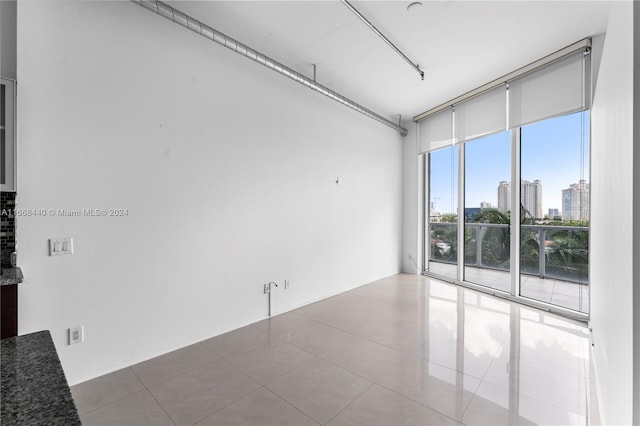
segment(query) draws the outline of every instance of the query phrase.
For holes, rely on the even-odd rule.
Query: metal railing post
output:
[[[479,225],[476,229],[476,265],[479,267],[483,266],[482,265],[482,244],[484,237],[484,235],[486,228],[481,225]]]
[[[546,228],[540,226],[538,233],[539,255],[539,276],[544,279],[546,275],[546,258],[545,253],[546,244],[545,246],[546,238]]]

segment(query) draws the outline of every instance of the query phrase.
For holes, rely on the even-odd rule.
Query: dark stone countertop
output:
[[[79,416],[49,331],[42,331],[34,333],[0,340],[0,422],[3,426],[16,425],[56,425],[67,426],[82,425]]]
[[[23,275],[22,270],[18,267],[11,268],[2,268],[0,276],[0,286],[20,284],[23,280]]]

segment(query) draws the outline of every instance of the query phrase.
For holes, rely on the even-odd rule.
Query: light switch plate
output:
[[[73,254],[73,237],[64,237],[62,238],[55,238],[49,239],[49,255],[51,256],[68,255]]]

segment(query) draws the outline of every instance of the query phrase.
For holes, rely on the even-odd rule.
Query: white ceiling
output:
[[[170,1],[171,5],[308,76],[313,76],[312,63],[317,65],[317,81],[386,117],[397,120],[397,113],[407,119],[583,38],[605,32],[611,1],[437,1],[423,0],[423,6],[406,10],[411,1],[352,1],[353,5],[425,72],[425,80],[421,81],[418,73],[338,0],[319,1]],[[258,66],[248,61],[246,66]]]

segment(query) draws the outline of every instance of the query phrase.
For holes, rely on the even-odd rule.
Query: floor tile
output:
[[[370,387],[372,383],[354,374],[320,359],[314,359],[270,383],[266,387],[321,424],[325,424],[346,407],[366,390]]]
[[[349,293],[339,296],[333,297],[311,305],[295,310],[294,314],[352,333],[356,333],[373,321],[380,320],[399,323],[415,323],[416,319],[412,317],[407,311],[394,304],[373,299],[364,298]],[[351,309],[356,305],[359,309]]]
[[[490,383],[507,388],[516,386],[519,393],[541,400],[572,413],[578,413],[578,401],[586,401],[586,393],[582,384],[586,378],[575,374],[571,374],[556,370],[541,364],[528,362],[517,357],[502,357],[495,360],[483,380]]]
[[[411,426],[434,425],[456,425],[457,422],[429,408],[423,406],[375,384],[366,392],[331,421],[328,425],[335,426],[349,426],[353,425],[372,426],[404,425]]]
[[[359,331],[358,335],[370,340],[384,345],[401,352],[420,357],[427,358],[429,354],[429,347],[430,335],[429,328],[425,328],[425,324],[405,325],[401,325],[382,320],[374,320],[365,328]]]
[[[469,333],[465,333],[465,337],[470,336],[460,343],[454,331],[449,333],[432,336],[429,347],[430,348],[427,359],[435,363],[440,365],[480,379],[484,376],[491,365],[501,347],[502,341],[490,341],[480,338]]]
[[[255,324],[256,327],[272,335],[312,353],[319,356],[334,347],[338,347],[350,339],[352,335],[330,326],[290,313],[268,319]]]
[[[457,420],[462,420],[464,412],[480,384],[480,380],[436,364],[417,359],[408,360],[389,371],[378,383],[386,388],[442,413]]]
[[[187,372],[151,388],[150,391],[160,404],[177,424],[192,424],[199,421],[241,398],[260,387],[259,383],[249,377],[223,359],[219,359],[210,363]]]
[[[376,282],[369,285],[362,286],[350,291],[349,293],[365,298],[403,306],[413,306],[426,296],[424,294],[425,286],[424,282],[417,277],[412,276],[410,280],[387,279]]]
[[[161,424],[267,425],[366,424],[487,424],[496,425],[541,424],[584,425],[598,420],[589,331],[584,324],[425,276],[398,274],[294,311],[277,316],[73,387],[72,391],[86,424],[132,425]],[[568,298],[573,286],[554,293],[555,280],[524,276],[522,288],[529,288],[532,296]],[[467,268],[470,275],[495,283],[501,272],[488,270],[477,271]],[[140,381],[149,386],[146,391]]]
[[[224,358],[248,375],[262,384],[266,384],[303,363],[308,361],[315,356],[310,353],[305,351],[297,347],[279,340],[273,339],[245,350],[239,351]]]
[[[318,426],[319,424],[291,405],[278,396],[266,389],[261,387],[251,393],[245,397],[219,411],[215,414],[198,423],[199,426]]]
[[[145,390],[129,396],[114,403],[98,409],[86,414],[80,416],[83,426],[165,426],[173,426],[174,422],[170,418],[155,400],[148,391]]]
[[[134,373],[128,367],[97,378],[71,387],[72,394],[79,414],[83,414],[112,403],[125,397],[145,389],[145,387]]]
[[[351,338],[338,347],[334,347],[322,355],[323,358],[337,365],[373,381],[382,377],[394,366],[404,361],[406,357],[403,353],[380,344],[355,336],[351,336]]]
[[[477,392],[472,399],[463,418],[463,423],[468,426],[479,425],[489,425],[493,426],[506,425],[559,425],[566,426],[571,425],[586,424],[585,418],[542,401],[499,386],[484,382],[479,387]]]
[[[360,300],[357,296],[348,292],[327,298],[312,304],[310,304],[294,310],[291,313],[311,319],[319,321],[330,319],[332,314],[345,314],[345,308],[352,305]]]
[[[153,386],[187,371],[193,368],[215,360],[218,356],[199,344],[195,344],[157,357],[132,366],[131,369],[147,387]]]
[[[248,326],[211,338],[200,343],[220,356],[226,356],[243,349],[268,342],[269,336],[267,333],[252,326]]]
[[[596,382],[588,378],[584,385],[586,389],[587,396],[587,400],[584,406],[584,412],[588,419],[588,425],[592,426],[600,425],[602,424],[600,414],[598,400],[597,389]]]
[[[517,356],[524,361],[544,365],[558,371],[573,374],[584,375],[584,360],[583,345],[589,341],[586,327],[569,320],[562,319],[556,316],[546,315],[540,317],[540,313],[521,309],[521,318],[514,332],[519,333],[516,340],[517,344],[514,348],[511,338],[507,338],[501,350],[501,357]]]

